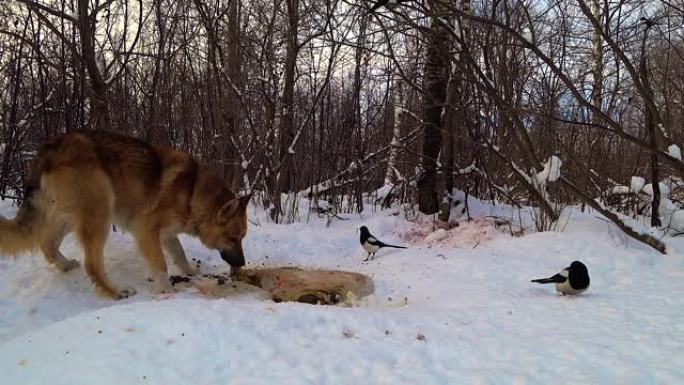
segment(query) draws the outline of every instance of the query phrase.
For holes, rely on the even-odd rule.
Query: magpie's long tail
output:
[[[566,278],[559,274],[557,274],[552,277],[541,279],[535,279],[530,281],[533,282],[542,284],[553,283],[560,283],[565,282]]]
[[[401,249],[405,249],[408,247],[400,246],[386,244],[382,244],[381,248],[382,247],[396,248]]]

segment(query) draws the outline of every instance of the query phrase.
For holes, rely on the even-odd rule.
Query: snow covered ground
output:
[[[129,236],[113,232],[107,246],[107,271],[116,283],[137,288],[137,296],[117,302],[97,297],[82,268],[61,275],[38,255],[0,259],[0,383],[5,384],[377,384],[682,384],[684,371],[684,240],[667,239],[669,254],[664,256],[631,240],[593,213],[573,212],[564,232],[529,233],[519,238],[493,228],[489,219],[480,219],[449,231],[433,232],[429,222],[408,223],[402,216],[385,211],[332,222],[328,229],[322,219],[312,218],[311,222],[277,226],[266,222],[262,213],[255,213],[245,247],[250,266],[294,266],[358,271],[374,278],[377,292],[352,308],[272,302],[252,292],[238,291],[224,299],[209,299],[192,289],[169,296],[152,295],[146,267]],[[592,279],[590,290],[580,297],[556,296],[552,286],[533,285],[529,280],[554,274],[575,259],[586,262]],[[389,243],[411,245],[408,250],[381,250],[376,260],[365,264],[355,228],[365,223],[376,237]],[[228,271],[216,252],[206,250],[194,239],[181,238],[189,257],[200,259],[203,273]],[[63,254],[82,260],[82,253],[71,236],[62,247]],[[480,217],[494,210],[480,204],[474,212]],[[3,216],[13,216],[14,209],[4,203],[0,210]],[[500,207],[496,215],[507,215]]]

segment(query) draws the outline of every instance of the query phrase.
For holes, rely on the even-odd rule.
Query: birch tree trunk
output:
[[[390,150],[384,181],[384,185],[395,185],[398,181],[397,169],[397,164],[399,152],[399,144],[401,121],[403,113],[402,100],[401,79],[396,79],[390,95],[390,104],[393,108],[392,121],[392,134],[390,144]]]
[[[366,34],[366,29],[369,17],[369,13],[363,13],[359,22],[359,31],[356,44],[355,55],[354,81],[353,86],[353,121],[352,125],[358,139],[358,143],[364,143],[363,139],[364,135],[361,118],[361,88],[362,82],[361,75],[363,63],[362,64]],[[362,178],[364,165],[360,161],[364,156],[365,145],[356,146],[357,172],[360,181]],[[354,193],[358,212],[363,212],[362,190],[359,188],[355,188]]]
[[[602,93],[604,73],[602,42],[601,34],[599,28],[594,28],[592,40],[592,74],[593,78],[592,95],[592,104],[598,109],[602,109]],[[602,20],[602,11],[599,2],[601,0],[592,0],[592,13],[597,20]],[[598,118],[595,113],[592,118],[594,123],[598,123]]]

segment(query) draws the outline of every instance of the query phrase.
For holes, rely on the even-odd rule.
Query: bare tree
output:
[[[110,129],[183,148],[225,177],[234,190],[262,191],[261,200],[277,222],[295,220],[302,197],[328,203],[337,211],[359,212],[378,202],[387,207],[397,201],[448,221],[453,191],[519,207],[530,206],[541,230],[554,228],[564,206],[582,204],[600,212],[629,235],[664,252],[664,246],[636,230],[631,220],[666,232],[672,211],[682,210],[684,167],[679,149],[684,142],[684,45],[681,8],[676,2],[625,0],[616,3],[587,0],[554,3],[512,0],[475,2],[442,0],[371,3],[310,0],[245,1],[219,0],[186,2],[114,0],[12,0],[0,2],[0,124],[0,196],[17,198],[22,188],[25,164],[41,143],[62,132],[75,129]],[[561,178],[542,179],[550,159],[562,160]],[[629,193],[633,176],[650,180],[653,189]]]
[[[422,114],[424,127],[421,164],[420,163],[421,174],[418,180],[418,201],[420,211],[427,214],[436,213],[439,209],[437,182],[437,162],[442,142],[443,113],[445,106],[450,67],[449,52],[450,52],[449,35],[443,19],[446,14],[444,7],[437,1],[428,2],[431,20],[431,26],[426,32],[428,41],[425,56],[423,108]]]

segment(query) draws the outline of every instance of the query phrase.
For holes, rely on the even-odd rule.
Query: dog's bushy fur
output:
[[[132,233],[135,237],[140,251],[148,261],[160,290],[168,288],[167,268],[162,249],[166,251],[185,274],[193,274],[177,237],[180,232],[198,236],[207,247],[220,250],[244,258],[241,242],[247,231],[246,207],[250,197],[237,198],[221,180],[199,166],[189,154],[163,146],[152,146],[137,139],[110,132],[90,132],[72,132],[59,137],[45,145],[35,157],[25,190],[24,200],[15,218],[11,220],[0,217],[0,253],[4,255],[21,253],[39,248],[47,260],[64,272],[78,266],[75,261],[67,259],[60,253],[59,246],[67,233],[75,232],[84,250],[86,271],[101,292],[113,298],[123,298],[133,293],[129,290],[120,290],[105,275],[103,249],[112,223]]]

